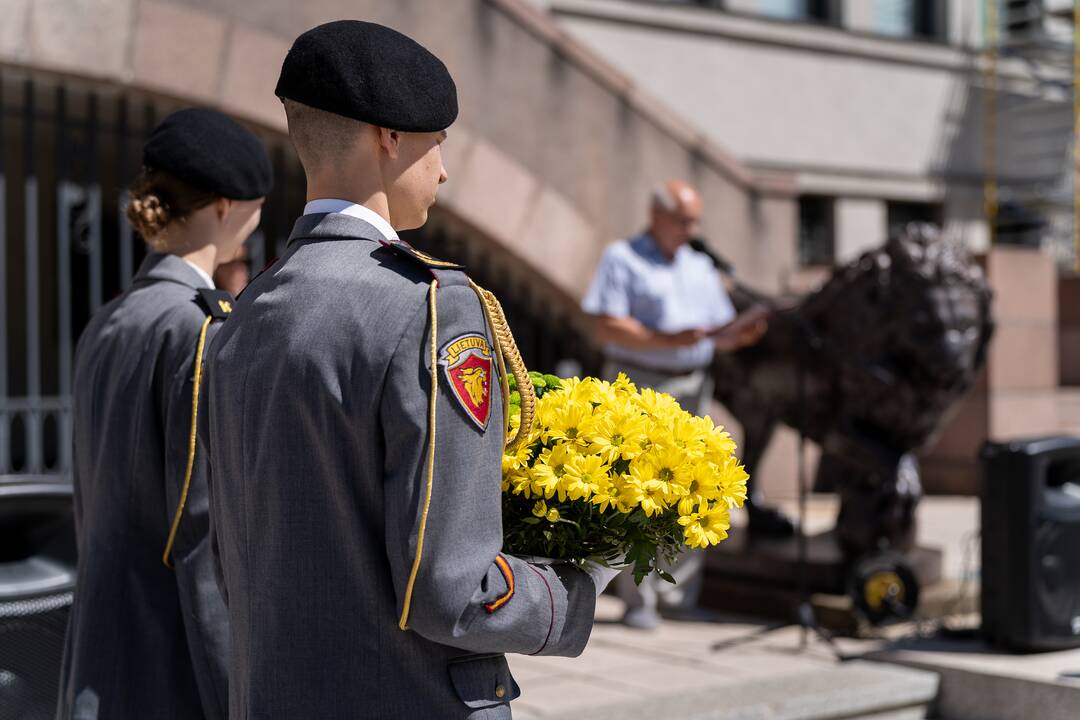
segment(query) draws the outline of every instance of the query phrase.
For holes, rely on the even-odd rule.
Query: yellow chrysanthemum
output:
[[[646,418],[639,413],[625,412],[617,414],[614,413],[598,417],[592,431],[587,438],[590,443],[589,451],[598,454],[609,464],[621,459],[632,459],[641,452],[641,444],[647,439]]]
[[[649,388],[641,389],[640,395],[635,396],[637,405],[644,413],[657,420],[664,420],[669,418],[677,412],[682,412],[680,406],[671,396],[664,393],[659,393]]]
[[[678,523],[683,526],[685,542],[689,547],[702,548],[717,544],[727,537],[727,532],[730,527],[729,513],[725,507],[718,507],[702,512],[681,516]]]
[[[600,512],[606,512],[609,507],[618,506],[618,486],[612,480],[610,476],[604,476],[599,479],[590,499],[591,503],[599,507]],[[630,509],[622,511],[627,513]]]
[[[637,391],[635,384],[631,382],[626,374],[619,372],[615,381],[611,383],[611,388],[616,395],[625,398],[635,395]]]
[[[685,451],[673,445],[665,447],[657,447],[645,454],[638,456],[631,465],[630,472],[631,476],[636,476],[646,492],[669,504],[677,501],[681,497],[687,494],[692,477],[693,467]]]
[[[513,450],[504,452],[502,460],[502,470],[504,474],[527,467],[530,459],[532,450],[531,445],[527,443],[524,443]]]
[[[749,477],[745,469],[732,455],[726,461],[720,472],[718,480],[718,494],[723,496],[729,508],[743,506],[747,498],[747,482]]]
[[[587,436],[593,432],[596,420],[593,415],[593,407],[587,402],[571,400],[562,404],[543,403],[538,411],[541,416],[541,422],[543,426],[542,435],[546,441],[559,440],[584,444]]]
[[[683,413],[673,415],[670,419],[670,424],[666,429],[668,433],[667,442],[685,451],[703,453],[705,449],[705,435],[695,417]]]
[[[523,470],[519,470],[510,473],[504,476],[503,485],[503,492],[511,492],[512,494],[521,495],[527,498],[532,498],[532,480],[530,472]]]
[[[686,495],[680,499],[678,507],[680,515],[686,515],[690,514],[700,507],[708,507],[715,501],[725,500],[721,484],[722,480],[722,469],[714,463],[703,459],[693,461]]]
[[[560,388],[546,391],[538,400],[535,424],[524,443],[503,455],[503,491],[534,500],[532,515],[554,524],[566,519],[587,530],[586,523],[604,523],[618,514],[642,512],[657,531],[668,534],[671,520],[678,519],[682,541],[695,548],[716,544],[727,536],[730,509],[745,503],[747,474],[734,455],[735,445],[729,434],[707,417],[699,418],[681,409],[671,396],[648,389],[638,390],[624,374],[611,383],[592,378],[563,380]],[[514,411],[508,423],[515,432],[521,417]]]
[[[599,487],[601,480],[606,478],[609,468],[600,456],[594,455],[578,455],[570,460],[565,466],[565,472],[562,477],[559,487],[560,502],[568,497],[571,501],[584,499],[588,500]]]
[[[551,499],[558,490],[562,476],[566,473],[566,465],[574,458],[573,446],[569,443],[560,443],[547,450],[543,451],[530,471],[532,489],[536,494]]]

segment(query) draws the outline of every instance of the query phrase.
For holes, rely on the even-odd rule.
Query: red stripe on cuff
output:
[[[506,593],[492,602],[484,605],[488,613],[492,613],[505,605],[511,599],[514,594],[515,588],[515,580],[512,568],[502,555],[496,555],[495,562],[503,576],[508,588]]]

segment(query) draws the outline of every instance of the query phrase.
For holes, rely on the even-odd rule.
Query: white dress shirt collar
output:
[[[363,220],[377,229],[387,241],[395,241],[400,240],[396,232],[387,220],[374,211],[362,205],[346,200],[327,198],[320,198],[308,202],[305,206],[303,214],[337,213],[351,216]]]
[[[211,276],[202,268],[185,258],[180,258],[198,273],[201,278],[206,282],[209,288],[216,289],[216,286]]]

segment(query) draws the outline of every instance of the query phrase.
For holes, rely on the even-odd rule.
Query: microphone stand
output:
[[[768,625],[744,635],[714,643],[710,648],[715,652],[742,645],[787,627],[796,626],[800,628],[799,651],[805,651],[809,644],[809,632],[813,631],[826,644],[837,661],[842,662],[852,659],[841,652],[835,643],[832,634],[818,623],[811,600],[808,575],[808,540],[806,528],[809,487],[805,453],[807,445],[805,368],[808,356],[821,348],[820,338],[801,315],[785,314],[784,319],[795,326],[803,340],[795,358],[796,399],[799,410],[798,425],[799,440],[797,450],[798,513],[796,557],[798,593],[800,600],[792,619]],[[727,277],[736,291],[754,302],[772,307],[773,303],[763,294],[743,284],[736,278],[731,264],[708,249],[699,238],[689,242],[691,247],[709,256],[719,272]]]

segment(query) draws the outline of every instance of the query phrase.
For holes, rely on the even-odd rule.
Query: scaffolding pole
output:
[[[996,106],[997,72],[998,0],[986,0],[984,4],[984,47],[986,56],[984,61],[983,128],[983,193],[984,213],[988,229],[990,246],[996,245],[998,206],[997,168],[997,152],[996,139],[997,127]],[[1080,7],[1080,0],[1075,0],[1077,7]]]
[[[1080,143],[1078,139],[1080,135],[1080,0],[1074,0],[1073,15],[1073,117],[1072,134],[1072,173],[1073,205],[1072,209],[1073,229],[1073,268],[1075,273],[1080,274]]]

